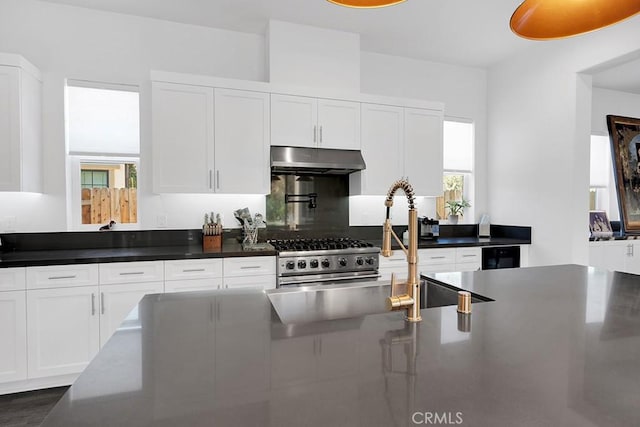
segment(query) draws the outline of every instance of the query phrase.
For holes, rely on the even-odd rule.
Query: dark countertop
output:
[[[268,250],[243,250],[242,245],[234,239],[227,239],[223,241],[221,250],[209,251],[204,251],[200,245],[137,247],[127,248],[81,249],[63,249],[43,251],[34,250],[26,251],[4,252],[0,253],[0,268],[89,263],[166,260],[254,256],[274,256],[278,253],[274,249]]]
[[[422,309],[423,322],[408,325],[399,312],[295,325],[282,325],[263,291],[222,291],[145,296],[139,305],[140,327],[117,331],[45,420],[43,426],[210,426],[381,426],[426,424],[426,417],[477,426],[537,425],[614,426],[640,425],[640,309],[640,277],[573,265],[437,274],[436,279],[457,283],[463,288],[496,300],[473,305],[470,332],[461,332],[455,306]]]
[[[466,247],[489,246],[520,245],[531,244],[531,240],[513,238],[495,237],[488,237],[484,238],[474,237],[440,237],[435,241],[420,240],[418,247],[421,248],[433,248],[456,247]]]

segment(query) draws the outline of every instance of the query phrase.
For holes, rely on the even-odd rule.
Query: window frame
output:
[[[100,153],[69,152],[69,122],[68,99],[66,95],[67,87],[71,86],[93,89],[101,89],[134,92],[138,94],[139,100],[138,109],[139,119],[142,123],[142,115],[141,88],[136,85],[92,81],[77,79],[65,79],[65,135],[67,166],[67,195],[66,199],[68,216],[67,223],[67,229],[75,231],[97,231],[103,224],[82,224],[82,207],[81,192],[82,188],[81,175],[81,165],[90,163],[103,164],[117,164],[130,163],[135,164],[138,173],[137,186],[138,194],[141,194],[141,188],[142,184],[140,178],[144,174],[141,170],[141,153],[132,154],[112,153],[108,152]],[[137,223],[116,223],[116,230],[141,230],[141,203],[137,205]],[[137,135],[140,143],[142,139],[140,134]],[[139,131],[142,132],[142,124]]]
[[[471,203],[471,207],[465,209],[464,221],[460,223],[475,223],[475,180],[476,158],[476,124],[474,120],[466,118],[445,116],[443,122],[443,187],[444,185],[444,175],[463,175],[463,198]],[[444,156],[444,144],[446,144],[444,133],[444,127],[446,122],[462,123],[471,125],[471,170],[462,169],[446,168]]]

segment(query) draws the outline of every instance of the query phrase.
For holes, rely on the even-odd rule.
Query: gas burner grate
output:
[[[334,250],[356,248],[366,248],[375,246],[371,243],[346,237],[340,238],[309,238],[287,239],[283,239],[267,240],[278,251],[303,251],[326,250]]]

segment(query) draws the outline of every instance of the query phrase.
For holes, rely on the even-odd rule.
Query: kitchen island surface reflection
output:
[[[118,330],[45,420],[44,426],[175,426],[379,426],[428,424],[499,425],[536,425],[617,426],[640,425],[640,309],[640,277],[574,265],[560,266],[496,270],[435,277],[496,301],[474,304],[469,328],[460,328],[456,306],[423,309],[421,323],[408,324],[398,312],[298,324],[283,324],[263,291],[219,291],[146,296],[139,304],[139,325]]]

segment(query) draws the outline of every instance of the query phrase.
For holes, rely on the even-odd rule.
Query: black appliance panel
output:
[[[509,268],[520,268],[520,246],[502,246],[500,247],[490,247],[482,248],[482,270]]]

